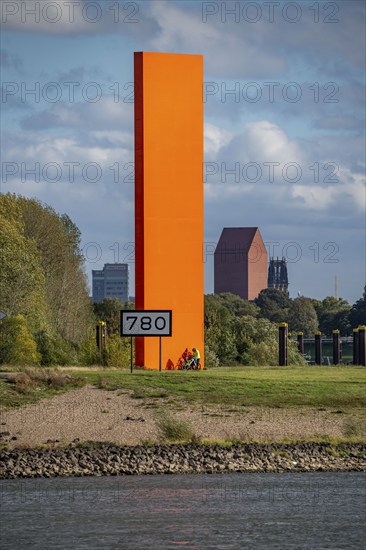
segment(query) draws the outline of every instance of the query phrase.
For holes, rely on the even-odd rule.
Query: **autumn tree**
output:
[[[27,330],[37,347],[38,356],[29,355],[39,358],[42,364],[63,363],[70,361],[74,348],[90,336],[94,323],[91,301],[88,296],[87,282],[80,250],[80,231],[66,214],[59,215],[49,206],[40,204],[39,200],[8,194],[0,196],[0,252],[1,256],[0,289],[0,309],[6,313],[8,321],[3,326],[3,330],[17,330],[23,334],[24,341],[28,339]],[[9,352],[4,350],[0,361],[9,361]],[[3,332],[2,336],[5,340],[9,337]],[[19,358],[19,353],[13,350],[13,354]]]
[[[41,360],[41,355],[37,350],[37,345],[29,330],[25,317],[21,315],[17,315],[7,317],[0,322],[0,361],[6,363],[11,364],[30,365],[39,364]]]
[[[34,331],[47,328],[47,308],[44,288],[45,278],[42,268],[40,255],[35,242],[28,239],[25,234],[25,227],[20,206],[9,196],[3,194],[0,198],[0,249],[1,259],[0,282],[0,307],[8,316],[21,314],[25,315],[29,327]]]
[[[40,262],[45,279],[45,293],[50,324],[53,329],[65,339],[75,344],[79,343],[86,337],[92,322],[92,307],[88,295],[87,279],[83,266],[83,260],[80,249],[80,232],[76,226],[66,214],[60,215],[50,206],[41,204],[39,200],[20,197],[12,197],[21,208],[25,236],[28,240],[34,242],[39,253]]]

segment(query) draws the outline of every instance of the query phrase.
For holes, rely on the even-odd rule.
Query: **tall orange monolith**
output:
[[[172,368],[186,347],[199,349],[203,359],[204,343],[204,330],[203,215],[203,105],[202,98],[203,76],[203,57],[199,55],[141,52],[137,52],[134,59],[135,69],[135,245],[136,309],[172,309],[172,337],[164,337],[162,348],[162,368]],[[159,338],[136,338],[136,365],[155,370],[159,365]]]

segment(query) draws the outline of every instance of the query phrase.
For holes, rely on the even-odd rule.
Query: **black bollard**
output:
[[[315,364],[318,365],[322,365],[322,344],[321,337],[322,333],[320,331],[316,331],[318,332],[315,332]]]
[[[337,329],[332,331],[333,337],[333,364],[336,365],[340,364],[341,360],[341,346],[340,331]]]
[[[96,327],[96,344],[98,349],[100,349],[100,333],[101,333],[99,324],[97,324]]]
[[[366,327],[365,325],[361,325],[358,332],[359,334],[359,365],[366,366]]]
[[[359,363],[359,328],[354,328],[353,331],[353,363],[354,365],[358,365]]]
[[[297,331],[297,342],[298,350],[300,354],[304,355],[304,343],[303,332],[299,331],[298,333]]]
[[[279,366],[287,366],[288,364],[288,324],[286,323],[280,323],[279,326]]]
[[[342,357],[343,357],[342,355],[343,351],[342,344],[343,346],[342,339],[340,339],[340,363],[342,363]]]

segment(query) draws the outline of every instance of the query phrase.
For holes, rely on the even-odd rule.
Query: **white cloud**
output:
[[[211,26],[202,24],[202,20],[196,14],[192,14],[179,5],[163,0],[156,0],[150,4],[151,15],[157,20],[159,27],[159,31],[158,35],[152,38],[151,43],[154,48],[161,51],[175,51],[181,46],[186,46],[189,41],[193,41],[198,53],[206,47],[207,41],[214,42],[220,40],[220,32]]]
[[[256,29],[245,29],[249,32],[242,32],[243,28],[239,25],[234,25],[234,32],[228,31],[228,27],[215,21],[203,22],[202,17],[202,5],[197,3],[198,7],[191,12],[181,4],[160,0],[150,3],[151,14],[156,20],[159,26],[159,32],[150,37],[151,46],[158,51],[175,51],[201,53],[205,55],[205,69],[208,74],[217,74],[227,77],[240,75],[254,77],[273,75],[284,71],[287,65],[285,57],[274,50],[263,51],[262,47],[265,34],[264,25],[255,25]]]
[[[276,161],[281,163],[294,162],[301,163],[302,156],[299,145],[293,140],[290,140],[285,131],[277,125],[265,120],[256,122],[248,123],[246,127],[246,144],[250,155],[263,161],[272,162]]]
[[[318,141],[308,140],[306,149],[301,140],[289,138],[284,129],[270,121],[262,120],[246,124],[243,132],[234,136],[222,128],[208,124],[206,130],[208,144],[205,171],[205,196],[207,203],[211,205],[208,211],[216,219],[218,214],[213,214],[215,205],[225,206],[230,212],[246,210],[249,199],[254,209],[260,205],[260,217],[266,211],[276,213],[289,222],[293,219],[303,219],[299,211],[318,213],[317,224],[326,222],[337,208],[337,215],[342,218],[344,223],[352,211],[362,212],[366,209],[365,198],[365,178],[362,168],[354,169],[344,164],[340,166],[333,162],[329,162],[327,149],[323,150],[326,142],[325,137]],[[270,181],[268,163],[276,163],[273,171],[274,179]],[[256,179],[256,171],[248,167],[255,164],[261,176]]]
[[[48,109],[23,118],[22,125],[25,129],[33,129],[38,130],[62,126],[72,128],[94,130],[124,130],[132,133],[133,127],[133,104],[120,101],[115,101],[112,96],[102,96],[97,102],[82,102],[68,105],[64,103],[55,103]]]
[[[54,0],[51,2],[42,2],[34,0],[27,0],[26,2],[19,0],[14,0],[11,2],[3,2],[2,9],[2,19],[4,28],[11,30],[16,30],[22,32],[29,32],[59,34],[86,32],[92,32],[93,28],[93,24],[87,21],[97,17],[97,9],[92,10],[92,8],[86,9],[82,2],[66,2],[63,0]]]
[[[291,192],[292,197],[299,200],[304,208],[314,210],[327,210],[336,204],[341,213],[340,204],[344,208],[346,203],[351,203],[352,207],[362,211],[366,211],[366,199],[365,176],[359,173],[352,173],[351,170],[345,167],[340,167],[339,171],[340,183],[332,186],[310,185],[293,185]]]
[[[113,34],[117,34],[125,36],[134,36],[142,41],[146,35],[154,35],[157,30],[157,23],[148,15],[147,2],[123,2],[111,0],[99,0],[95,1],[83,0],[54,0],[50,1],[42,0],[13,0],[0,3],[3,29],[24,33],[45,34],[63,36]]]
[[[22,58],[24,80],[51,79],[57,82],[99,80],[103,90],[110,91],[117,76],[123,83],[132,81],[132,53],[133,49],[196,53],[204,54],[206,82],[215,81],[218,92],[206,98],[205,157],[215,170],[205,185],[205,226],[207,239],[216,239],[225,225],[259,225],[265,239],[284,242],[295,239],[302,247],[305,256],[296,276],[291,273],[291,283],[302,289],[310,285],[309,293],[320,297],[325,287],[323,271],[336,268],[331,264],[314,264],[312,243],[338,242],[340,252],[337,270],[343,269],[348,295],[359,296],[362,290],[364,231],[365,194],[364,181],[364,136],[358,123],[363,102],[364,4],[360,2],[319,3],[319,24],[313,21],[318,2],[296,2],[302,9],[302,19],[294,25],[281,18],[282,2],[273,24],[263,17],[255,25],[228,15],[226,24],[222,22],[221,10],[248,2],[214,2],[219,13],[202,22],[202,2],[160,1],[144,2],[137,0],[139,24],[114,23],[111,7],[116,2],[97,0],[102,9],[102,19],[96,23],[88,22],[82,12],[89,0],[76,0],[74,21],[70,23],[65,0],[48,3],[64,8],[60,22],[51,23],[42,18],[38,24],[30,14],[23,23],[20,14],[9,17],[3,28],[11,31],[4,60],[10,81],[19,79],[14,60]],[[3,185],[3,189],[34,196],[71,215],[82,231],[84,241],[103,242],[103,261],[113,260],[109,247],[115,242],[125,243],[133,238],[133,182],[125,179],[130,172],[122,167],[133,161],[133,104],[115,103],[112,97],[106,96],[94,103],[67,103],[63,94],[63,101],[52,105],[44,101],[28,110],[13,109],[4,116],[3,161],[33,164],[59,163],[64,171],[60,181],[21,181],[20,172]],[[255,81],[264,93],[258,103],[226,93],[238,84],[241,90],[250,81]],[[296,80],[303,93],[299,102],[287,102],[283,95],[283,84]],[[95,162],[103,169],[100,181],[92,183],[82,178],[81,170],[84,165]],[[242,178],[243,165],[257,163],[263,171],[263,178],[256,183]],[[303,171],[299,181],[287,181],[281,172],[287,163],[298,163]],[[325,24],[324,19],[334,6],[339,7],[338,24]],[[273,102],[269,101],[264,82],[279,81]],[[273,183],[268,182],[268,170],[263,163],[279,163]],[[327,163],[340,166],[337,175],[339,182],[328,183],[331,169],[326,168]],[[67,180],[65,163],[76,162],[74,183]],[[336,103],[327,103],[332,88],[326,87],[330,81],[337,85]],[[35,1],[6,3],[31,9]],[[232,174],[236,163],[240,165],[240,182]],[[314,99],[314,82],[319,82],[319,102]],[[120,166],[119,183],[114,182],[116,162]],[[317,162],[319,169],[317,179],[314,167]],[[306,263],[306,253],[313,263]],[[121,18],[128,14],[120,9]]]
[[[205,158],[214,158],[216,154],[221,148],[229,143],[233,137],[232,133],[211,123],[205,123],[204,131],[205,149]]]
[[[255,186],[251,185],[243,185],[221,184],[223,185],[215,184],[205,184],[205,201],[208,203],[220,203],[221,207],[225,202],[227,206],[232,200],[238,200],[243,197],[253,193]]]
[[[214,159],[220,168],[220,172],[226,169],[229,180],[234,177],[229,174],[235,168],[241,173],[235,176],[237,182],[256,183],[260,181],[268,183],[275,183],[288,184],[303,172],[302,168],[305,164],[304,156],[297,141],[289,138],[284,129],[274,123],[264,120],[247,123],[244,127],[243,131],[234,135],[230,141],[223,143],[220,149],[216,150]],[[220,174],[220,181],[226,181],[226,174]],[[212,167],[209,173],[213,172]],[[214,181],[210,178],[209,182]],[[218,129],[214,130],[219,133]]]

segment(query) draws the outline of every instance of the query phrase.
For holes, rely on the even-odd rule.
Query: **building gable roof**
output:
[[[218,243],[216,248],[215,253],[224,253],[222,252],[230,253],[231,251],[236,252],[234,251],[242,250],[248,252],[253,242],[255,236],[257,232],[262,241],[262,238],[258,227],[228,227],[223,229]]]

